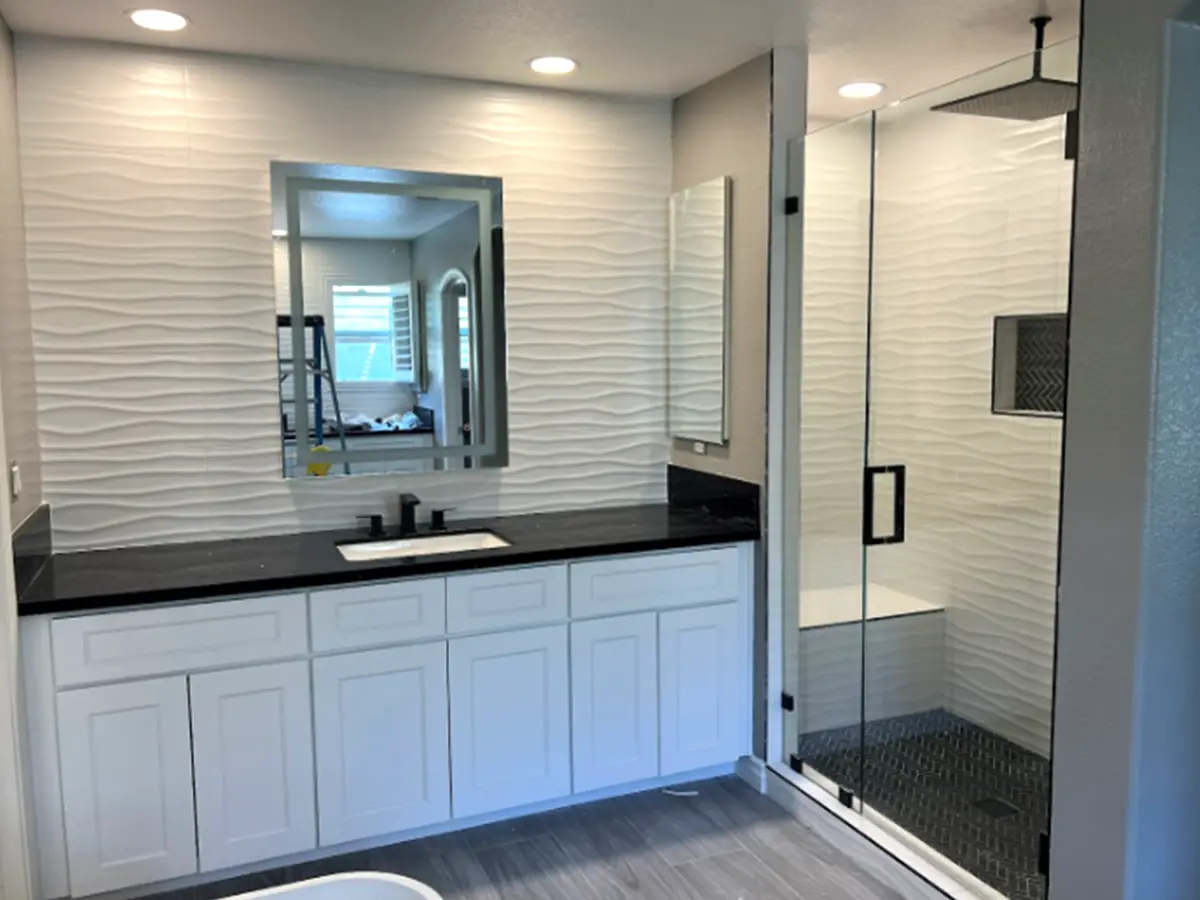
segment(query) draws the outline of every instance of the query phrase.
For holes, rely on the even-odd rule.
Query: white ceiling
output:
[[[1030,51],[1033,42],[1028,18],[1046,10],[1056,17],[1050,39],[1061,40],[1076,34],[1079,0],[395,0],[144,0],[186,14],[194,23],[183,32],[169,36],[137,29],[122,14],[132,0],[0,0],[0,9],[12,30],[444,75],[501,82],[560,86],[569,89],[675,97],[774,46],[808,43],[810,50],[810,117],[839,120],[888,101],[910,95]],[[550,54],[571,56],[581,63],[576,74],[553,80],[528,71],[529,58]],[[890,88],[878,101],[845,101],[837,96],[836,87],[851,80],[879,80]]]

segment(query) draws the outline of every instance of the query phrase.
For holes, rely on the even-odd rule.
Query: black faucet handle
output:
[[[442,531],[446,530],[446,524],[445,519],[446,513],[454,511],[453,507],[447,508],[439,508],[431,510],[430,529],[434,531]]]
[[[410,493],[401,493],[399,497],[399,536],[403,538],[416,533],[416,507],[421,504],[419,498]]]
[[[369,521],[369,537],[379,537],[384,535],[383,516],[380,514],[372,514],[370,515],[360,515],[356,517],[359,521]]]

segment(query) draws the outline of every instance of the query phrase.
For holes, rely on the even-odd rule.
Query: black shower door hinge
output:
[[[855,796],[852,790],[839,786],[838,791],[838,798],[840,803],[844,806],[852,809],[853,807]]]
[[[1066,116],[1064,147],[1064,158],[1069,161],[1077,160],[1079,151],[1079,110],[1071,110]]]
[[[794,215],[800,213],[800,198],[797,196],[790,196],[785,199],[784,213],[788,216]]]
[[[781,706],[784,711],[795,711],[795,699],[791,694],[784,692],[781,696]]]
[[[1050,838],[1048,833],[1043,832],[1039,835],[1038,852],[1038,874],[1048,877],[1050,866]]]
[[[801,757],[796,754],[790,754],[789,759],[789,767],[795,772],[802,773],[803,769],[803,761]]]

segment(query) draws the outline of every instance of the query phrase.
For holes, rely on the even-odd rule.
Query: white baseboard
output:
[[[735,774],[761,794],[765,794],[767,770],[765,763],[756,757],[750,756],[743,756],[735,763]]]
[[[1007,900],[1001,894],[869,807],[858,813],[842,805],[826,786],[817,785],[814,779],[771,765],[766,772],[766,794],[881,881],[912,900]]]

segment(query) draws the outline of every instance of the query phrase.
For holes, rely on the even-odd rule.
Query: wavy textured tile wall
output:
[[[1064,119],[1027,123],[925,113],[886,123],[879,131],[871,385],[872,460],[909,464],[908,544],[881,555],[871,578],[947,606],[947,705],[952,710],[1040,753],[1049,754],[1054,647],[1061,421],[992,415],[990,408],[994,316],[1010,314],[1065,311],[1068,298],[1072,167],[1063,157]]]
[[[862,583],[861,495],[866,419],[867,320],[869,275],[871,171],[872,139],[870,117],[839,125],[809,136],[806,145],[802,346],[800,411],[801,575],[802,591]]]
[[[342,526],[356,513],[384,509],[401,484],[437,504],[457,506],[464,515],[660,500],[665,497],[665,384],[666,202],[670,192],[670,108],[666,103],[580,96],[398,75],[28,38],[18,44],[21,141],[33,322],[47,499],[55,505],[57,538],[65,549]],[[503,471],[285,483],[279,477],[269,165],[272,158],[497,175],[505,179],[511,466]]]

